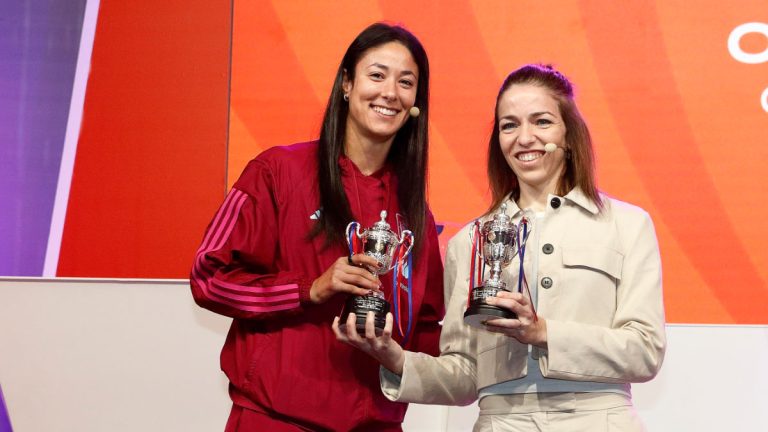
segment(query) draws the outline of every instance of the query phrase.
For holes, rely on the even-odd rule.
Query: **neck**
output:
[[[520,185],[520,196],[517,203],[519,208],[524,209],[529,208],[534,211],[541,212],[547,208],[548,204],[548,195],[556,193],[556,183],[549,185],[543,185],[541,188],[523,184]]]
[[[354,163],[363,174],[370,175],[379,170],[384,166],[393,141],[394,137],[381,141],[371,139],[354,134],[350,134],[349,131],[345,137],[344,148],[346,156]]]
[[[549,192],[537,191],[533,194],[529,193],[524,193],[521,189],[521,194],[517,204],[519,208],[524,209],[530,209],[536,212],[541,212],[545,210],[547,206],[547,199]]]

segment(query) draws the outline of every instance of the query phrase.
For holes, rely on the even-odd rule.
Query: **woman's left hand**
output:
[[[504,308],[513,312],[517,315],[517,319],[493,319],[486,322],[486,330],[496,333],[500,333],[516,339],[520,342],[525,344],[529,344],[546,349],[547,347],[547,337],[546,320],[541,317],[536,317],[531,306],[529,299],[521,293],[516,292],[498,291],[495,297],[486,298],[485,301],[490,305]]]
[[[392,338],[393,320],[393,314],[387,313],[385,322],[385,326],[380,336],[376,335],[373,312],[368,312],[366,319],[365,335],[361,336],[356,329],[356,319],[354,313],[350,313],[345,326],[340,326],[340,319],[337,315],[333,321],[332,328],[337,340],[344,342],[361,350],[367,353],[373,357],[385,368],[398,375],[402,375],[405,356],[403,348]]]

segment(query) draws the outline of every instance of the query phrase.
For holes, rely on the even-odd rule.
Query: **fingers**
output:
[[[366,318],[365,333],[365,337],[372,346],[376,339],[375,318],[374,312],[368,310]]]
[[[346,323],[346,335],[351,344],[359,348],[363,349],[364,341],[360,336],[357,330],[356,325],[356,315],[353,313],[349,313]]]
[[[394,321],[393,314],[390,312],[388,312],[385,319],[385,326],[382,332],[381,340],[384,344],[388,344],[391,340],[392,336]]]
[[[350,313],[345,326],[341,326],[339,317],[335,317],[332,326],[333,331],[337,339],[362,351],[367,353],[380,362],[382,366],[397,374],[402,374],[405,357],[402,347],[395,341],[391,337],[393,322],[393,315],[388,313],[385,320],[385,326],[380,336],[376,336],[375,322],[373,312],[369,312],[366,316],[364,338],[358,333],[356,326],[356,319],[355,314]]]
[[[526,305],[529,304],[528,298],[519,292],[512,292],[501,290],[496,292],[495,299],[502,299],[506,301],[514,301],[518,303]]]
[[[336,293],[343,292],[358,295],[365,295],[372,291],[381,290],[380,282],[377,276],[363,266],[377,267],[378,263],[375,259],[364,254],[356,254],[350,257],[340,257],[319,277],[313,281],[310,290],[310,298],[312,302],[319,304],[324,303]]]
[[[535,345],[546,349],[548,339],[546,325],[546,320],[540,319],[536,322],[526,324],[520,320],[512,319],[493,319],[486,322],[485,329],[490,332],[503,334],[516,339],[522,343]]]
[[[366,273],[362,274],[358,273],[345,273],[340,276],[341,281],[358,286],[358,287],[372,290],[376,290],[380,289],[380,280],[374,277],[369,273],[365,270],[355,268],[355,269]]]
[[[340,264],[339,269],[338,277],[341,282],[355,285],[362,288],[366,288],[377,291],[380,287],[380,282],[378,278],[368,270],[359,266],[366,265],[370,265],[371,261],[375,267],[378,262],[375,259],[363,254],[356,254],[351,256],[351,266],[348,258],[341,258],[336,262]]]
[[[382,268],[382,264],[377,260],[369,255],[363,254],[355,254],[350,257],[351,259],[352,265],[359,266],[366,266],[372,268]]]
[[[375,324],[375,316],[373,312],[369,311],[366,316],[365,335],[365,341],[360,340],[367,344],[368,348],[375,353],[386,351],[392,342],[393,317],[392,313],[387,313],[385,320],[385,325],[383,329],[376,329]]]
[[[488,320],[486,323],[486,329],[490,332],[504,334],[511,337],[519,338],[520,335],[531,322],[529,302],[525,296],[520,293],[516,292],[498,291],[495,297],[489,297],[485,299],[488,304],[510,310],[516,314],[516,318],[508,319],[501,318]]]
[[[368,311],[366,315],[365,326],[362,336],[358,331],[356,327],[356,316],[353,312],[348,315],[345,326],[341,325],[339,317],[335,317],[332,324],[332,328],[337,339],[350,344],[366,351],[377,350],[387,346],[392,339],[393,317],[391,313],[388,313],[385,320],[385,327],[381,330],[376,330],[374,312]]]
[[[359,335],[356,328],[356,317],[354,313],[350,313],[345,322],[341,321],[340,317],[335,316],[332,325],[332,329],[338,341],[340,341],[356,347],[365,351],[365,342]]]
[[[523,323],[518,319],[509,319],[498,318],[485,321],[486,329],[489,331],[499,333],[505,333],[508,331],[521,331],[523,327]]]
[[[340,321],[340,317],[336,316],[333,321],[332,326],[332,330],[338,341],[347,342],[348,338],[347,338],[345,333],[342,332],[339,325]]]
[[[341,278],[334,281],[332,285],[335,292],[343,292],[361,296],[367,294],[377,289],[372,288],[368,288],[368,283],[360,279],[352,278]],[[365,284],[365,288],[360,286]]]
[[[530,303],[526,297],[520,293],[514,292],[498,291],[495,297],[489,297],[485,299],[487,304],[507,309],[515,313],[518,317],[527,319],[532,316],[531,312]]]

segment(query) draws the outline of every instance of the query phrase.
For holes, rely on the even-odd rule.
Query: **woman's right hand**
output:
[[[340,257],[319,277],[313,281],[310,290],[310,298],[313,303],[320,304],[325,302],[338,292],[343,292],[358,295],[364,295],[371,291],[380,289],[380,281],[363,266],[367,266],[375,268],[379,266],[379,262],[374,258],[364,254],[354,254],[350,259],[346,257]]]

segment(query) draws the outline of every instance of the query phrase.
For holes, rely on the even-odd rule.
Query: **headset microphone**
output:
[[[546,145],[545,143],[544,149],[546,153],[553,153],[558,147],[556,144],[552,143],[547,143]]]

